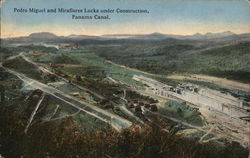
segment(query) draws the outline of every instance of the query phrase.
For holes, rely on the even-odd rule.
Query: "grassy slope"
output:
[[[249,83],[250,73],[250,42],[246,42],[228,46],[224,46],[216,48],[202,49],[192,45],[168,45],[156,44],[152,45],[148,44],[126,45],[122,45],[118,47],[104,47],[94,48],[94,51],[99,55],[105,58],[124,65],[148,72],[160,74],[166,74],[178,72],[179,73],[189,73],[206,74],[238,80]]]
[[[75,64],[80,64],[77,66],[66,65],[61,69],[65,72],[73,74],[72,75],[76,73],[81,74],[86,74],[85,70],[86,68],[90,69],[97,69],[105,71],[105,73],[114,79],[132,85],[141,85],[140,83],[132,79],[133,75],[135,74],[139,75],[143,75],[161,79],[164,80],[164,79],[165,78],[160,76],[154,75],[137,70],[123,67],[119,65],[109,62],[102,58],[101,58],[94,53],[88,52],[83,51],[85,50],[74,50],[69,53],[59,54],[47,54],[36,58],[35,60],[38,60],[39,62],[46,63],[50,63],[59,56],[66,56],[72,60],[77,61]],[[171,80],[165,79],[173,83],[175,83]]]
[[[33,64],[26,62],[22,57],[18,57],[10,60],[7,60],[3,62],[3,66],[4,66],[8,68],[12,69],[18,72],[25,74],[30,77],[34,79],[41,80],[42,80],[41,73],[39,69],[35,66]]]

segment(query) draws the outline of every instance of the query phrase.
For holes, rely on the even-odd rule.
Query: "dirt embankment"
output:
[[[246,92],[250,92],[250,84],[243,83],[236,81],[230,80],[223,78],[216,77],[212,76],[205,75],[189,74],[176,74],[174,75],[170,75],[166,78],[177,79],[184,80],[182,79],[193,80],[202,81],[206,82],[213,83],[222,87],[228,88],[231,89],[236,89],[241,90]]]

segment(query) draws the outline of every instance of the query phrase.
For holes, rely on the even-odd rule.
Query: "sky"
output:
[[[142,34],[158,32],[161,33],[187,35],[198,33],[204,34],[209,32],[214,33],[227,31],[231,31],[235,33],[250,33],[250,4],[248,0],[21,0],[4,0],[1,5],[1,37],[4,38],[22,36],[26,36],[34,32],[51,32],[60,35],[68,35],[72,34],[87,35],[118,34]],[[79,9],[89,8],[106,9],[147,9],[149,14],[123,14],[117,13],[113,14],[109,14],[110,20],[100,20],[72,19],[72,13],[68,13],[64,14],[60,13],[21,13],[14,12],[14,8],[21,9],[37,8],[38,9],[70,8]],[[79,16],[94,16],[95,14],[84,13],[73,14]]]

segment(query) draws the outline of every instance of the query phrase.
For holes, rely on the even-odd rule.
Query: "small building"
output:
[[[133,103],[128,103],[127,107],[128,105],[128,108],[134,108],[135,107]]]
[[[144,103],[140,101],[138,105],[140,106],[144,106]]]
[[[36,101],[41,98],[41,97],[43,93],[43,91],[39,89],[35,89],[31,94],[29,97],[30,100]]]
[[[150,107],[150,109],[153,113],[154,112],[158,111],[158,109],[156,105],[154,104],[153,103]]]
[[[149,109],[150,108],[150,104],[148,103],[146,103],[145,106],[145,108]]]
[[[135,108],[135,112],[137,113],[141,113],[142,111],[141,106],[137,105]]]
[[[78,44],[70,43],[64,44],[66,43],[62,43],[58,45],[59,49],[64,50],[70,50],[77,49],[78,48]]]
[[[103,107],[106,109],[110,109],[114,110],[114,105],[110,104],[108,104]]]

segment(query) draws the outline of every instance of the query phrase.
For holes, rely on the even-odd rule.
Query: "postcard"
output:
[[[1,0],[0,92],[0,158],[250,158],[250,0],[89,0]]]

